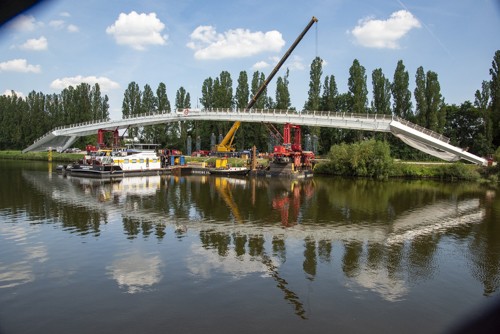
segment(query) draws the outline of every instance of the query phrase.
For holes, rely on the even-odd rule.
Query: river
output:
[[[55,172],[55,166],[46,163],[0,161],[0,333],[306,333],[442,333],[471,317],[498,298],[500,282],[500,197],[497,191],[477,184],[398,180],[382,181],[318,177],[297,181],[263,178],[222,178],[211,176],[157,176],[125,178],[114,182],[62,176]]]

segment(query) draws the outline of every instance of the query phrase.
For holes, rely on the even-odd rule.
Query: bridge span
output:
[[[78,137],[96,134],[99,129],[113,130],[184,121],[204,120],[213,121],[237,121],[253,123],[270,123],[281,124],[290,123],[298,125],[327,127],[356,130],[383,132],[390,132],[412,147],[447,161],[454,161],[462,159],[480,165],[486,165],[487,161],[462,149],[449,144],[449,139],[439,134],[409,122],[400,118],[389,115],[369,114],[360,114],[324,111],[307,111],[260,109],[185,109],[170,113],[150,113],[131,116],[116,120],[103,120],[69,125],[56,128],[44,135],[27,148],[23,152],[46,150],[50,147],[64,149],[69,148]]]

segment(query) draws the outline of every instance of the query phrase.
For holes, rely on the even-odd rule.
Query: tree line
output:
[[[322,59],[318,57],[311,62],[308,97],[303,106],[303,110],[330,111],[394,115],[449,137],[452,145],[464,148],[477,155],[484,156],[492,154],[500,144],[500,49],[494,55],[489,73],[492,79],[482,82],[481,86],[475,93],[474,101],[466,101],[459,105],[447,104],[443,98],[437,72],[418,67],[414,76],[415,90],[410,91],[410,76],[402,60],[398,61],[391,81],[379,67],[371,72],[372,94],[370,104],[366,70],[356,58],[349,69],[348,88],[347,92],[339,92],[334,74],[323,76]],[[102,98],[98,83],[93,86],[83,83],[74,88],[70,87],[58,94],[46,95],[32,91],[26,98],[18,97],[13,91],[11,96],[0,96],[0,149],[17,149],[26,147],[36,139],[56,126],[110,117],[107,95]],[[227,133],[232,123],[209,121],[186,121],[177,123],[130,129],[127,135],[148,142],[160,143],[164,146],[186,150],[187,137],[203,149],[210,149],[215,135],[218,139]],[[250,79],[246,71],[240,71],[233,93],[233,80],[229,72],[223,70],[218,77],[205,79],[202,85],[200,103],[203,108],[244,108],[265,80],[265,74],[255,70]],[[141,89],[136,82],[131,82],[125,90],[122,105],[122,116],[146,113],[163,113],[192,107],[190,95],[182,86],[177,90],[173,109],[166,93],[166,84],[160,83],[155,92],[148,83]],[[405,159],[426,158],[394,137],[383,134],[341,129],[304,127],[303,132],[318,137],[319,153],[327,153],[333,144],[350,143],[372,138],[388,140],[394,157]],[[269,151],[271,138],[269,127],[261,123],[243,123],[237,133],[235,141],[237,149],[246,149],[255,144],[260,151]],[[277,77],[275,95],[271,98],[266,88],[253,107],[259,109],[292,109],[289,88],[289,70],[283,76]]]

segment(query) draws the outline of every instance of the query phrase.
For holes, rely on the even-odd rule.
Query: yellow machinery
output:
[[[314,23],[315,23],[319,20],[314,15],[310,21],[304,29],[287,51],[262,85],[249,102],[245,109],[245,110],[249,110],[253,107],[257,100],[267,87],[269,83],[273,78],[280,68],[290,55],[298,44]],[[214,151],[218,153],[225,153],[234,152],[235,150],[233,143],[236,133],[241,124],[241,121],[236,121],[233,125],[229,131],[220,143],[215,145]]]

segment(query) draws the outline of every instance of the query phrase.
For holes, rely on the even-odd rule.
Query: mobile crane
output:
[[[257,100],[267,87],[270,82],[281,67],[314,23],[318,22],[317,18],[313,16],[310,21],[301,33],[290,47],[258,90],[249,102],[245,109],[248,110],[252,108],[257,101]],[[236,121],[232,126],[226,135],[220,143],[215,145],[214,151],[219,154],[234,152],[235,150],[233,143],[236,133],[241,124],[241,121]]]

